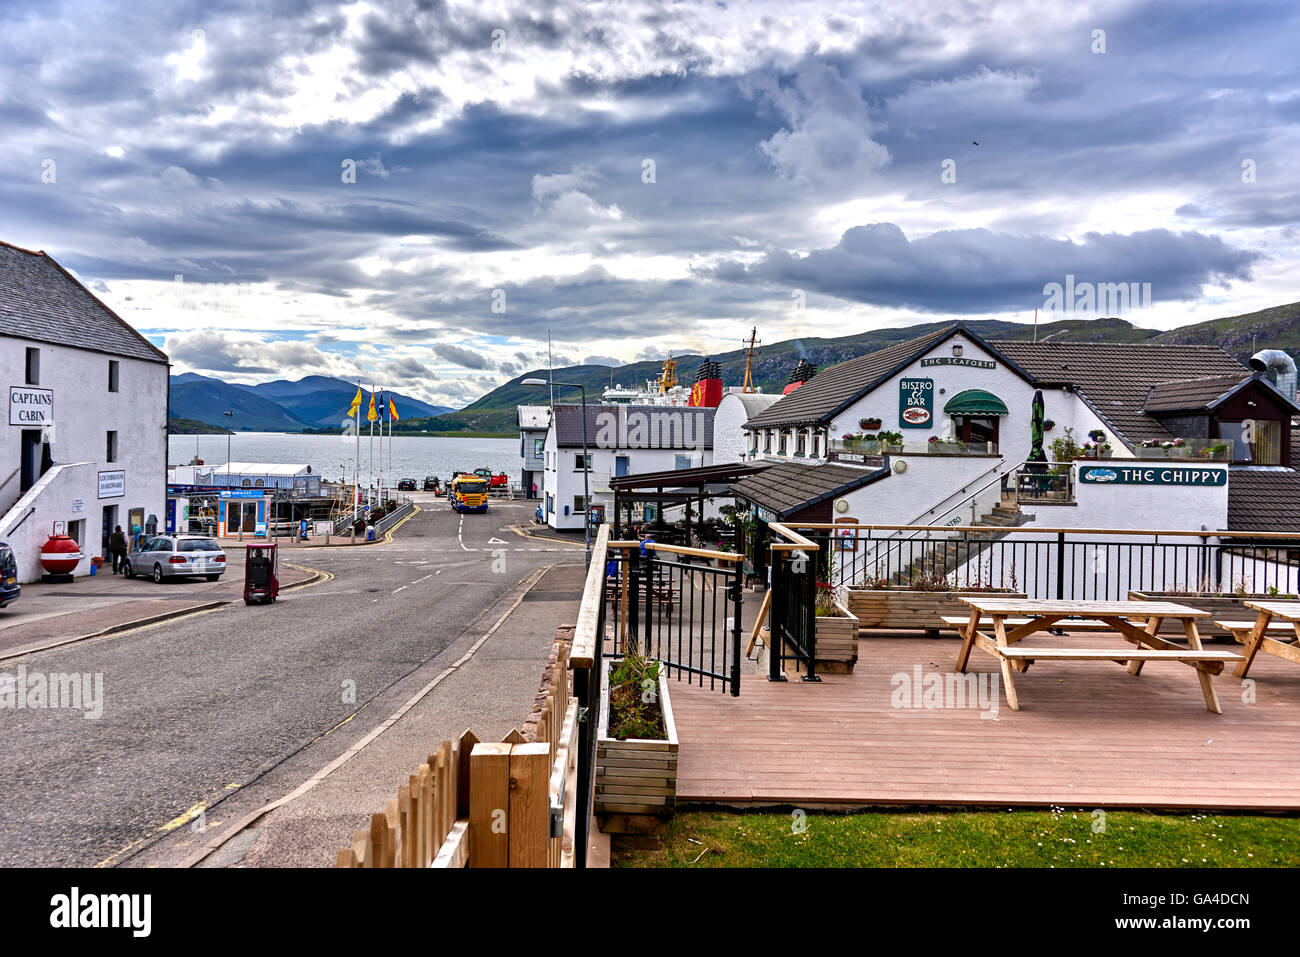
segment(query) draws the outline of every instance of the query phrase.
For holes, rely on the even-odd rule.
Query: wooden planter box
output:
[[[617,662],[609,660],[602,688],[597,737],[594,809],[598,816],[601,829],[609,833],[642,832],[656,830],[674,813],[678,758],[678,739],[668,691],[667,669],[660,667],[659,696],[668,740],[630,739],[619,740],[609,736],[610,685],[609,676]]]
[[[1215,619],[1223,620],[1254,621],[1259,614],[1242,603],[1247,600],[1258,601],[1277,600],[1268,595],[1202,594],[1129,590],[1128,595],[1129,600],[1140,601],[1167,601],[1210,612],[1213,617],[1196,620],[1198,634],[1203,638],[1234,640],[1231,633],[1213,623]],[[1175,621],[1164,621],[1161,626],[1159,635],[1182,638],[1186,635],[1180,623]]]
[[[837,607],[844,613],[844,617],[816,617],[816,671],[833,674],[847,674],[852,672],[858,656],[859,620],[848,609],[837,603]]]
[[[960,590],[941,592],[894,589],[855,589],[848,592],[848,610],[858,618],[860,633],[869,629],[888,630],[911,630],[922,628],[934,638],[940,630],[949,630],[939,620],[941,616],[969,615],[970,607],[959,600],[964,595],[973,597],[997,595],[1018,598],[1028,597],[1023,593],[1008,589]]]

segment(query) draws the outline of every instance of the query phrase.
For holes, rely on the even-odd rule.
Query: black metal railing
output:
[[[768,681],[784,681],[784,661],[795,661],[804,667],[803,681],[819,681],[816,672],[816,601],[819,565],[824,559],[826,548],[802,551],[773,550],[771,569],[771,602],[769,616],[771,640]]]
[[[1300,591],[1300,539],[1237,543],[1232,539],[1211,542],[1183,536],[1148,535],[1141,541],[1085,532],[1015,532],[992,528],[985,531],[948,532],[934,529],[932,538],[874,539],[864,530],[853,536],[862,555],[854,567],[854,580],[837,579],[853,587],[919,588],[923,590],[964,589],[1009,589],[1031,597],[1079,600],[1125,600],[1131,591],[1201,594],[1293,595]]]
[[[636,548],[621,556],[608,556],[605,566],[605,603],[610,624],[607,654],[611,657],[623,657],[632,641],[637,641],[643,654],[662,662],[671,676],[738,696],[740,688],[742,563],[722,561],[716,566],[650,547],[644,555]]]

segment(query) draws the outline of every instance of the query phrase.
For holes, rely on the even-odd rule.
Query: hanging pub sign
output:
[[[997,367],[996,361],[965,358],[961,357],[932,357],[922,359],[919,364],[922,368],[936,366],[959,366],[984,369],[993,369]]]
[[[1185,486],[1221,487],[1227,485],[1227,470],[1214,468],[1178,467],[1117,466],[1112,464],[1104,467],[1081,467],[1079,471],[1079,482],[1090,484]]]
[[[934,389],[933,380],[928,378],[902,378],[900,382],[899,420],[901,428],[930,428],[933,422],[933,411]]]

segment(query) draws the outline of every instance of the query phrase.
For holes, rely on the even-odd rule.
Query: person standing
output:
[[[127,552],[127,546],[126,537],[120,525],[117,525],[110,537],[109,543],[113,566],[113,574],[117,575],[123,568]]]

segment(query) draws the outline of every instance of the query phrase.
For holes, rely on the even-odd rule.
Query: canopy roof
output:
[[[1002,400],[993,394],[981,389],[970,389],[961,392],[951,398],[944,407],[945,414],[954,415],[981,415],[1004,416],[1008,414],[1008,408]]]

